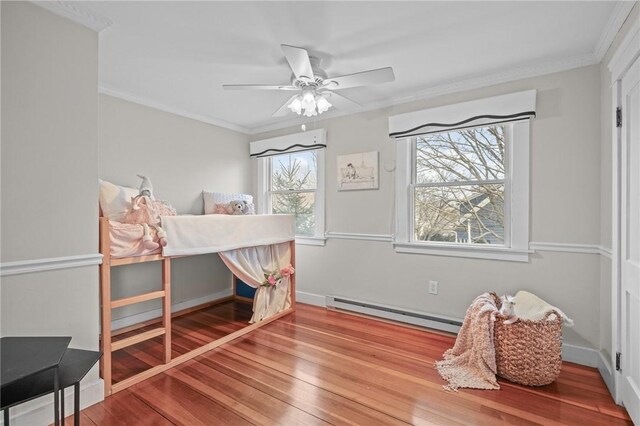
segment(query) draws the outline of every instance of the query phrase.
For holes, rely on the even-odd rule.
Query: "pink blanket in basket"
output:
[[[492,313],[498,311],[493,298],[489,293],[484,293],[476,298],[468,309],[462,326],[458,334],[454,347],[444,352],[444,360],[436,362],[436,368],[444,380],[448,382],[444,389],[455,391],[459,388],[494,389],[500,389],[496,379],[496,366],[494,342]]]

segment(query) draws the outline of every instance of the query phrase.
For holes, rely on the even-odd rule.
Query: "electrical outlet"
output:
[[[428,292],[431,294],[437,295],[438,293],[438,282],[436,281],[429,281],[429,285]]]

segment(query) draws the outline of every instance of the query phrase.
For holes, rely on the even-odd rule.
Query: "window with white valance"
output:
[[[536,92],[532,90],[393,116],[389,120],[390,136],[397,141],[396,217],[395,250],[401,252],[524,261],[528,261],[529,217],[529,153],[530,119],[535,117]]]
[[[324,153],[326,146],[326,131],[321,129],[252,142],[250,144],[250,156],[257,159],[258,190],[257,203],[258,212],[262,214],[271,214],[286,213],[296,215],[296,242],[301,244],[324,245]]]

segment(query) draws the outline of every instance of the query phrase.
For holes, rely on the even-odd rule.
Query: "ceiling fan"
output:
[[[333,106],[341,110],[354,111],[359,109],[361,105],[335,92],[337,90],[394,81],[395,77],[391,67],[382,68],[329,78],[326,73],[320,66],[320,59],[309,55],[306,49],[298,47],[282,44],[281,47],[289,65],[293,72],[290,85],[273,85],[249,84],[223,85],[224,90],[269,90],[292,91],[298,92],[293,96],[272,115],[275,117],[284,116],[290,111],[308,117],[323,113]]]

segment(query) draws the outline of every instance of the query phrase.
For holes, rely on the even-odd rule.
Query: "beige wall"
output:
[[[248,137],[243,134],[126,101],[106,95],[100,95],[99,152],[99,173],[101,178],[122,185],[138,187],[140,182],[137,173],[150,176],[156,197],[170,202],[180,214],[203,214],[202,190],[226,192],[251,192],[251,182]],[[174,304],[207,297],[231,287],[231,274],[216,254],[173,260],[172,265],[172,300]],[[113,297],[122,297],[159,287],[161,282],[160,267],[154,263],[112,269]],[[114,313],[114,320],[160,307],[159,301],[151,301],[143,304],[122,308]]]
[[[2,2],[2,148],[1,171],[2,182],[1,261],[6,262],[97,253],[97,207],[96,203],[98,150],[97,33],[44,10],[30,3]],[[74,346],[98,348],[98,297],[97,266],[72,270],[2,278],[2,334],[72,334]]]
[[[640,6],[637,2],[600,64],[601,74],[601,156],[601,244],[605,248],[611,251],[612,245],[612,118],[614,107],[611,88],[612,80],[611,74],[608,69],[608,63],[627,34],[634,20],[638,20],[640,13]],[[600,348],[609,359],[615,351],[612,345],[612,293],[611,258],[603,256],[601,261],[600,304]]]
[[[98,237],[97,233],[98,99],[97,86],[98,68],[98,38],[97,33],[51,13],[29,2],[1,2],[1,122],[1,263],[97,254]],[[98,266],[86,266],[67,269],[3,276],[0,285],[0,335],[72,335],[71,347],[98,350]],[[13,417],[28,412],[11,424],[45,424],[51,421],[51,406],[46,405],[48,400],[39,399],[12,410]],[[95,367],[83,382],[83,404],[91,404],[102,398],[102,386]]]
[[[316,125],[327,129],[326,180],[326,227],[328,231],[380,234],[392,234],[393,175],[381,168],[380,189],[374,191],[338,192],[336,185],[336,155],[373,150],[380,151],[380,165],[394,160],[395,153],[393,143],[387,136],[389,115],[529,89],[538,89],[537,117],[532,124],[531,155],[531,241],[596,245],[600,244],[600,67],[596,65],[569,71],[436,98],[350,116],[318,121]],[[298,291],[321,295],[337,295],[437,314],[462,317],[471,300],[483,291],[492,290],[501,293],[527,289],[564,309],[575,321],[575,332],[595,348],[599,342],[599,296],[600,274],[599,255],[539,251],[532,255],[529,263],[522,263],[403,254],[395,254],[391,243],[329,239],[325,247],[297,246]],[[440,281],[440,294],[435,296],[427,294],[428,280]],[[298,129],[287,129],[254,136],[258,139],[294,132]]]

